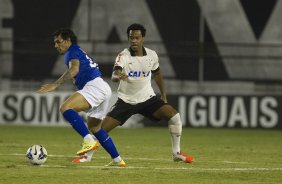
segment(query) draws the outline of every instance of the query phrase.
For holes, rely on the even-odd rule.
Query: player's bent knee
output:
[[[168,122],[168,125],[170,133],[174,134],[181,135],[182,131],[182,124],[179,113],[178,113],[172,117]]]
[[[92,132],[90,133],[96,133],[101,127],[101,121],[100,119],[92,118],[88,117],[87,125],[89,130]]]
[[[64,104],[62,104],[59,109],[61,113],[63,113],[67,110],[71,109],[71,108]]]
[[[109,132],[116,127],[120,125],[120,122],[117,120],[111,117],[107,116],[106,117],[102,122],[101,128],[102,128],[107,132]]]

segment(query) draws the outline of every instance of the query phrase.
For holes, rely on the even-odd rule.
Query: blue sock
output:
[[[71,109],[67,110],[63,113],[63,115],[64,117],[78,133],[83,137],[84,137],[88,134],[90,134],[90,133],[85,124],[81,116],[75,111]]]
[[[94,133],[94,135],[99,141],[99,142],[103,147],[111,156],[113,159],[119,156],[119,153],[118,153],[114,144],[112,140],[108,134],[105,130],[101,128],[98,132]]]

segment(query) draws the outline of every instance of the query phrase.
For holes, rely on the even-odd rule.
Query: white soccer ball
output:
[[[47,151],[43,146],[39,145],[31,145],[33,146],[29,147],[26,153],[26,156],[29,162],[34,165],[40,165],[46,162],[47,158]]]

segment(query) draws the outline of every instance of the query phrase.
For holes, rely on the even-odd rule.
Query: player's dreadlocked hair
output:
[[[61,38],[65,40],[68,40],[66,39],[70,38],[72,44],[77,44],[77,38],[73,31],[71,29],[67,28],[61,28],[57,30],[52,34],[52,36],[56,36],[56,37],[60,35],[61,35]]]
[[[127,29],[127,36],[129,37],[130,30],[131,31],[136,30],[140,30],[143,38],[144,36],[145,38],[146,32],[146,30],[143,25],[135,23],[133,24],[131,24]]]

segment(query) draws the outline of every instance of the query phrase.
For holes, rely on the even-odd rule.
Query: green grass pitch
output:
[[[140,128],[132,129],[120,128],[116,129],[110,133],[121,155],[128,165],[126,168],[108,168],[103,166],[112,160],[102,147],[97,150],[93,159],[90,163],[72,163],[71,161],[80,146],[82,139],[69,127],[44,127],[12,126],[2,125],[0,129],[0,184],[7,184],[19,183],[24,184],[38,184],[43,183],[54,184],[59,183],[76,184],[80,183],[111,184],[119,183],[126,184],[187,184],[191,183],[210,184],[217,184],[222,183],[226,184],[235,183],[241,184],[260,183],[266,184],[281,183],[282,179],[282,132],[271,130],[214,129],[194,129],[184,128],[181,142],[182,150],[195,157],[195,162],[191,164],[179,163],[173,162],[171,158],[171,146],[169,133],[167,128]],[[40,144],[47,148],[48,154],[48,160],[43,166],[33,166],[26,161],[25,154],[28,147],[33,144]]]

